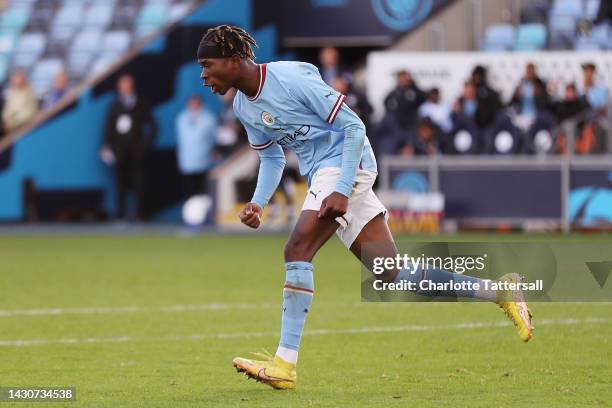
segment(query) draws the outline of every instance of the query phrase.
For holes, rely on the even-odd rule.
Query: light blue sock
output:
[[[413,282],[418,289],[420,280],[428,280],[437,283],[443,283],[450,282],[459,283],[464,282],[479,283],[481,289],[477,291],[473,290],[423,290],[417,289],[417,293],[424,296],[435,297],[458,297],[475,298],[493,301],[495,300],[495,291],[488,290],[484,290],[484,284],[483,280],[473,277],[465,275],[434,268],[426,268],[420,267],[412,274],[412,268],[406,269],[402,269],[398,274],[395,280],[395,284],[403,280]]]
[[[284,299],[283,304],[281,335],[279,346],[296,351],[298,350],[307,314],[311,304],[314,291],[313,266],[310,262],[286,262],[286,279],[283,292]]]

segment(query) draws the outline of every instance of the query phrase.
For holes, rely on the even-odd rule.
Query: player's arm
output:
[[[350,108],[343,103],[333,123],[334,127],[343,129],[344,135],[342,154],[341,174],[339,180],[336,184],[334,192],[324,199],[319,214],[319,218],[325,218],[334,219],[342,216],[348,211],[348,199],[351,193],[359,164],[361,159],[366,135],[365,125]]]
[[[250,203],[246,205],[239,215],[241,222],[252,228],[258,228],[261,221],[261,216],[264,208],[278,187],[286,162],[284,153],[281,147],[266,136],[247,126],[246,127],[251,147],[257,151],[260,159],[260,163],[257,182],[255,191]]]
[[[344,139],[342,153],[342,157],[341,176],[335,187],[335,191],[347,197],[350,196],[363,151],[364,144],[366,136],[366,130],[365,126],[358,116],[345,104],[342,104],[333,126],[344,130]]]
[[[366,136],[365,126],[358,116],[344,103],[346,96],[341,94],[323,82],[315,67],[305,64],[300,73],[300,77],[295,82],[293,89],[297,96],[303,103],[331,126],[344,131],[344,137],[342,154],[341,175],[335,187],[334,193],[324,199],[319,214],[319,218],[335,218],[345,214],[348,207],[348,197],[350,196],[361,157]]]

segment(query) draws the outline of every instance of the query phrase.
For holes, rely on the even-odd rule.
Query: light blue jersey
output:
[[[234,102],[234,111],[246,129],[251,147],[258,151],[262,162],[254,202],[265,205],[278,184],[276,180],[285,163],[279,164],[278,158],[283,157],[282,146],[295,152],[298,159],[300,173],[308,178],[309,183],[316,170],[327,167],[338,167],[343,169],[342,181],[335,190],[349,196],[357,168],[377,173],[376,161],[369,141],[365,135],[365,129],[360,119],[344,102],[345,97],[323,82],[317,68],[309,63],[281,61],[260,65],[261,80],[256,97],[250,98],[238,90]],[[276,160],[275,169],[265,168],[266,161]],[[356,141],[350,138],[354,133]]]

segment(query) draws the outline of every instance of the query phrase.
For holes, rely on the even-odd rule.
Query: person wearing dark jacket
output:
[[[528,63],[526,67],[526,73],[516,88],[509,105],[515,108],[517,113],[534,117],[543,112],[549,111],[551,104],[545,81],[538,76],[534,63]]]
[[[579,96],[576,85],[572,83],[567,85],[565,89],[565,94],[563,100],[556,102],[552,105],[554,115],[559,122],[572,118],[585,111],[588,110],[589,106],[585,97]]]
[[[499,93],[490,87],[487,80],[487,69],[482,66],[476,66],[472,72],[471,81],[474,85],[476,89],[476,94],[479,108],[475,115],[474,119],[479,128],[483,130],[494,124],[498,113],[500,112],[502,107]]]
[[[412,131],[416,125],[418,119],[417,114],[419,107],[426,99],[425,93],[417,86],[409,72],[402,70],[396,73],[396,86],[386,97],[384,103],[387,112],[395,117],[396,122],[401,129],[405,131]]]
[[[101,151],[101,159],[108,164],[114,164],[117,187],[116,197],[117,201],[117,218],[123,220],[126,216],[126,200],[128,191],[133,190],[136,197],[136,220],[144,221],[144,196],[146,159],[154,144],[157,133],[157,125],[147,101],[136,93],[134,79],[130,74],[122,74],[117,81],[118,97],[111,105],[107,115],[105,127],[104,144]]]

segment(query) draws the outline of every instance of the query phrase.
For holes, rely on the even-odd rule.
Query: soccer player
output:
[[[278,185],[285,163],[283,147],[294,151],[298,157],[300,172],[308,178],[309,189],[301,213],[284,249],[286,272],[280,340],[276,355],[259,360],[236,358],[232,362],[237,370],[275,388],[294,389],[297,382],[296,368],[299,345],[305,321],[314,293],[313,266],[311,262],[315,254],[334,233],[372,271],[373,257],[395,257],[398,252],[386,223],[387,211],[371,189],[377,174],[376,161],[364,126],[356,114],[344,104],[345,97],[324,83],[316,67],[308,63],[283,61],[256,65],[252,48],[258,45],[250,34],[238,27],[222,25],[208,30],[200,42],[197,57],[202,68],[201,79],[214,92],[222,95],[232,88],[238,89],[233,105],[235,113],[247,130],[250,146],[259,153],[260,163],[257,185],[252,199],[239,214],[242,223],[252,228],[260,227],[262,212]],[[520,291],[497,292],[490,290],[464,290],[458,291],[418,292],[424,295],[480,298],[496,302],[517,326],[521,340],[528,341],[532,335],[531,315]],[[479,279],[446,271],[420,267],[417,271],[407,269],[387,271],[381,278],[387,282],[418,282],[425,278],[434,282],[479,282]],[[521,278],[514,273],[501,278],[507,281],[516,281]]]

